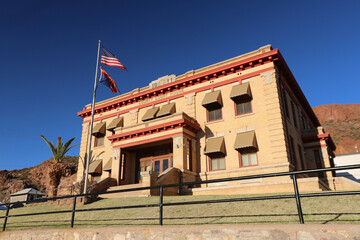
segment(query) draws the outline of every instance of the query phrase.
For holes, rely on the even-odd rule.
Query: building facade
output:
[[[10,202],[12,203],[24,201],[33,201],[41,198],[45,196],[45,194],[36,190],[32,188],[27,188],[12,194],[10,194]]]
[[[168,75],[153,81],[147,86],[107,100],[96,103],[92,141],[92,153],[88,179],[99,182],[109,177],[117,179],[117,185],[140,184],[144,186],[184,181],[207,180],[228,177],[328,167],[332,166],[335,146],[329,135],[325,133],[299,86],[279,51],[268,45],[257,50],[196,70],[191,70],[180,76]],[[237,183],[206,185],[191,189],[191,194],[207,194],[211,190],[226,194],[226,188],[232,193],[235,186],[262,192],[269,184],[275,186],[276,191],[286,191],[282,186],[291,179],[283,177],[276,179],[261,179],[232,186]],[[86,160],[91,114],[90,104],[77,114],[83,118],[80,157]],[[318,175],[302,176],[315,179],[309,189],[328,189],[326,179],[332,176],[330,172]],[[82,180],[84,176],[84,166],[79,163],[77,180]]]
[[[349,153],[336,155],[335,159],[334,157],[334,162],[336,167],[340,166],[355,165],[359,165],[360,163],[360,152],[352,152],[354,153]],[[345,170],[337,171],[337,176],[340,176],[345,177],[353,181],[360,183],[360,169],[351,169],[349,170]]]

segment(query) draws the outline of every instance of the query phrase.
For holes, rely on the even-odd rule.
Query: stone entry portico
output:
[[[151,166],[154,172],[162,173],[168,168],[173,167],[182,170],[197,171],[198,167],[196,156],[196,133],[200,128],[196,121],[184,113],[177,113],[170,116],[153,120],[126,128],[115,128],[114,135],[107,137],[111,142],[114,149],[114,157],[112,163],[112,170],[111,177],[117,179],[118,184],[133,184],[141,181],[139,172],[145,171],[147,167]],[[148,154],[152,149],[156,149],[153,154]],[[167,167],[164,170],[164,163]]]

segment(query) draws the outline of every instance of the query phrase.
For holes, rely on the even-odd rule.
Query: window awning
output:
[[[157,117],[159,117],[173,114],[174,112],[175,114],[175,103],[171,103],[166,105],[165,105],[161,107],[161,108],[157,114]]]
[[[147,111],[142,118],[142,121],[150,120],[156,117],[157,112],[159,111],[159,107],[154,107],[156,108],[148,109]]]
[[[107,127],[107,130],[113,130],[115,128],[124,126],[123,125],[123,117],[121,117],[119,118],[113,119]]]
[[[233,86],[230,94],[230,98],[234,100],[251,100],[252,96],[251,97],[251,92],[249,83],[246,83],[242,84]]]
[[[101,173],[102,171],[102,160],[97,160],[91,163],[90,162],[89,171],[88,173],[90,174],[95,173]]]
[[[105,134],[106,126],[106,122],[102,122],[104,123],[100,123],[96,124],[94,128],[93,127],[93,131],[92,134],[94,135],[99,133],[104,134]]]
[[[249,132],[238,133],[235,140],[234,148],[236,149],[253,148],[257,149],[257,144],[256,140],[255,131],[247,131]]]
[[[206,107],[214,105],[221,106],[222,104],[221,96],[221,92],[219,91],[215,91],[213,92],[207,93],[204,98],[202,102],[202,106]]]
[[[104,166],[103,169],[105,171],[111,171],[112,167],[112,158],[110,158]]]
[[[224,137],[219,137],[215,138],[211,138],[207,140],[204,152],[204,154],[219,153],[224,153],[225,155],[225,148]]]

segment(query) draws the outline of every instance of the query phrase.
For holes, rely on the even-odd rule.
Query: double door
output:
[[[173,154],[171,153],[168,154],[156,156],[153,156],[141,158],[139,159],[140,161],[140,171],[146,171],[147,167],[151,166],[153,171],[156,172],[161,173],[165,171],[167,169],[172,167],[173,165]]]

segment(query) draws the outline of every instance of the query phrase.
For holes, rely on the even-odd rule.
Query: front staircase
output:
[[[145,196],[141,190],[139,191],[121,192],[115,193],[103,194],[99,195],[99,197],[104,198],[115,198],[132,197],[136,197],[147,196],[146,194]],[[141,183],[137,183],[139,184],[132,184],[117,186],[110,187],[106,192],[116,190],[130,189],[143,187]]]

